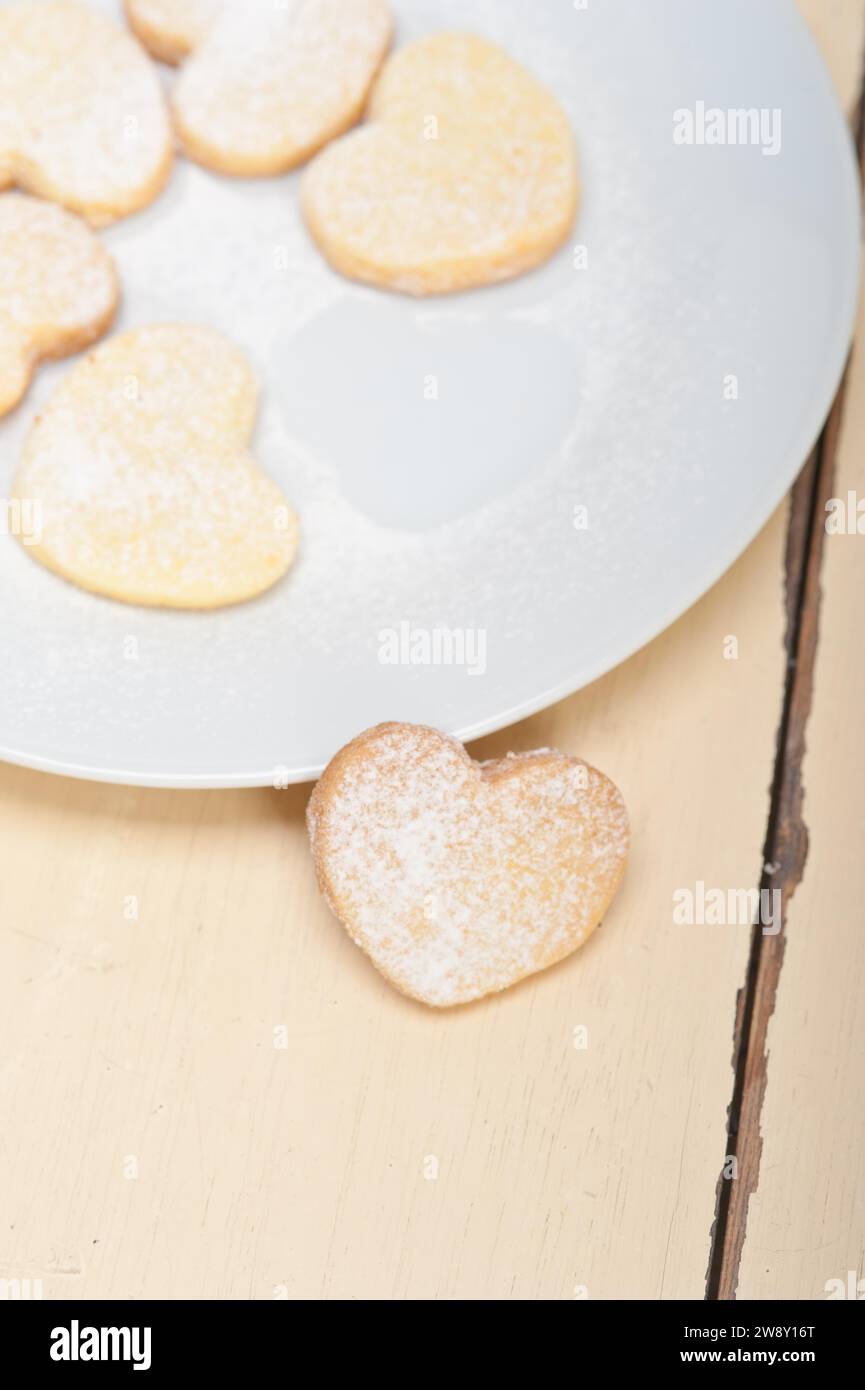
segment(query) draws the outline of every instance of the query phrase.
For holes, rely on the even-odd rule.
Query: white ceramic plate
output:
[[[851,335],[858,276],[858,188],[848,134],[825,69],[789,0],[543,0],[396,0],[400,40],[443,27],[471,28],[499,41],[559,94],[577,130],[586,193],[572,245],[541,271],[500,288],[422,303],[352,287],[325,268],[298,215],[297,176],[253,183],[219,178],[180,160],[170,187],[150,209],[103,234],[119,264],[125,295],[120,327],[178,318],[220,327],[249,352],[264,390],[255,451],[298,507],[303,527],[303,555],[293,575],[259,602],[208,616],[141,610],[90,597],[40,569],[13,538],[0,537],[0,757],[34,767],[88,778],[169,786],[256,785],[313,778],[341,744],[372,723],[392,718],[429,723],[467,738],[503,726],[570,693],[627,657],[691,605],[744,549],[784,494],[811,447],[833,396]],[[765,155],[761,144],[676,144],[674,110],[708,108],[781,111],[781,151]],[[24,405],[0,427],[0,497],[6,496],[27,426],[69,364],[43,371]],[[450,650],[434,637],[443,627],[466,637]],[[439,664],[383,664],[406,655]]]

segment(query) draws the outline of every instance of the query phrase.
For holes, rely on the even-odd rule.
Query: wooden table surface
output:
[[[625,888],[601,931],[577,958],[500,997],[444,1016],[402,1000],[375,974],[319,900],[302,823],[307,790],[179,793],[89,785],[0,766],[0,1280],[41,1280],[44,1297],[401,1299],[826,1298],[829,1281],[865,1275],[865,943],[861,870],[865,812],[864,663],[861,629],[865,539],[825,534],[825,500],[865,490],[865,317],[842,395],[793,495],[721,584],[671,630],[600,683],[480,747],[484,756],[550,744],[582,755],[617,779],[633,812],[634,848]],[[696,883],[781,890],[786,925],[776,937],[743,927],[683,927],[672,920],[673,891]],[[858,134],[865,0],[802,0]]]

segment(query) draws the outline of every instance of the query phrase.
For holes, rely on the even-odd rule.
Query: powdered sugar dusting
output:
[[[371,94],[368,124],[322,152],[307,172],[302,188],[303,206],[314,235],[337,268],[360,280],[417,294],[436,294],[510,278],[542,262],[561,244],[573,224],[577,201],[575,142],[564,111],[549,90],[500,48],[471,33],[439,33],[402,48],[387,63]]]
[[[116,260],[123,288],[119,325],[125,329],[177,318],[218,328],[244,351],[262,391],[262,410],[250,449],[302,517],[303,539],[293,572],[254,604],[212,614],[130,609],[83,593],[36,566],[13,536],[0,535],[4,643],[10,654],[0,686],[0,745],[5,756],[34,758],[104,776],[177,785],[272,785],[278,767],[292,780],[313,779],[357,730],[394,717],[474,734],[598,673],[651,628],[674,574],[689,568],[687,519],[695,489],[720,518],[729,492],[724,468],[713,469],[718,431],[694,432],[693,355],[711,343],[712,371],[735,359],[754,371],[774,349],[759,282],[731,280],[718,299],[717,271],[728,226],[729,186],[704,177],[699,188],[714,216],[697,211],[690,184],[660,171],[652,131],[667,127],[668,104],[647,60],[666,61],[670,38],[635,5],[628,35],[606,6],[528,5],[522,0],[394,0],[397,47],[442,28],[469,29],[500,45],[556,94],[579,140],[585,195],[574,237],[589,248],[589,271],[576,271],[566,251],[528,277],[418,309],[413,301],[359,289],[330,270],[301,221],[297,174],[253,181],[219,178],[180,158],[168,189],[147,209],[108,228],[102,239]],[[449,391],[448,339],[473,317],[486,323],[477,378],[496,380],[499,399],[519,403],[524,433],[516,468],[467,487],[490,457],[489,435],[466,433]],[[405,619],[420,627],[471,628],[488,632],[489,672],[475,681],[458,668],[381,667],[378,634]],[[399,434],[390,423],[378,450],[327,432],[361,360],[380,367],[383,409],[401,405]],[[46,363],[25,404],[0,421],[0,496],[9,496],[29,428],[70,366]],[[284,363],[305,351],[305,328],[314,320],[335,346],[303,397],[294,399],[283,387]],[[381,353],[382,336],[398,350],[401,334],[443,387],[437,404],[424,402],[420,380],[399,383]],[[563,425],[542,441],[537,363],[560,354]],[[438,472],[446,505],[427,505],[430,469],[419,472],[415,446],[433,413],[447,425]],[[383,525],[366,479],[403,497],[403,520]],[[729,415],[730,447],[761,469],[742,416]],[[522,322],[532,322],[523,357],[495,352],[496,329],[515,340]],[[133,631],[142,660],[124,660],[124,640]],[[590,529],[574,530],[576,504],[589,509]],[[729,514],[710,534],[729,539]],[[120,0],[98,0],[117,21]]]
[[[90,589],[127,601],[179,607],[215,606],[244,599],[272,585],[291,565],[297,546],[297,520],[283,496],[245,450],[254,423],[257,394],[254,378],[242,354],[214,330],[167,324],[135,331],[111,339],[69,374],[30,433],[15,486],[16,496],[38,500],[43,512],[43,533],[32,553],[50,568]]]
[[[156,73],[137,44],[117,25],[77,0],[48,0],[44,3],[17,3],[0,8],[0,71],[5,92],[0,108],[0,186],[13,183],[63,203],[100,226],[147,203],[161,187],[170,167],[172,147],[167,113]]]
[[[472,762],[458,743],[432,730],[408,725],[386,725],[367,733],[344,749],[327,769],[309,804],[309,829],[320,881],[331,907],[380,970],[405,993],[439,1008],[464,1003],[500,989],[563,958],[586,940],[614,896],[624,870],[629,834],[623,799],[608,778],[578,760],[545,750],[481,765]]]
[[[225,7],[225,0],[126,0],[126,13],[136,34],[154,56],[167,62],[176,63],[202,43]]]
[[[0,355],[0,413],[15,404],[29,375],[31,362],[47,356],[61,356],[89,344],[107,328],[115,309],[119,290],[112,260],[88,227],[78,218],[56,206],[25,195],[11,192],[0,194],[0,334],[5,348]]]
[[[390,41],[392,23],[387,0],[289,0],[276,6],[272,0],[253,0],[243,5],[226,5],[203,41],[184,66],[173,97],[174,112],[182,139],[195,157],[218,168],[239,173],[276,173],[294,166],[358,118],[370,84]]]

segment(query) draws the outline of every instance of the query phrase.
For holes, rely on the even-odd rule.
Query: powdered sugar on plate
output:
[[[776,9],[730,0],[734,13],[677,0],[663,29],[643,0],[574,6],[507,0],[396,0],[397,44],[441,28],[470,29],[501,45],[555,92],[577,134],[584,197],[572,242],[543,269],[504,286],[420,305],[349,285],[328,269],[301,223],[297,175],[252,181],[219,177],[179,159],[170,184],[150,207],[104,232],[124,285],[120,328],[177,320],[214,326],[248,356],[263,394],[251,451],[300,514],[302,551],[288,578],[257,602],[213,616],[146,612],[86,596],[32,564],[15,538],[0,535],[4,665],[0,683],[0,755],[89,775],[174,785],[267,784],[313,777],[356,731],[393,717],[469,735],[503,725],[603,672],[674,617],[734,558],[780,498],[818,427],[846,349],[857,265],[856,190],[845,130],[808,41]],[[749,149],[687,150],[672,144],[671,89],[737,104],[769,82],[785,112],[784,149],[776,160]],[[486,636],[484,675],[458,664],[382,663],[383,640],[405,623],[427,635],[440,628]],[[28,427],[68,365],[41,371],[25,405],[0,424],[0,498],[7,497]],[[723,380],[731,371],[751,387],[735,405],[724,401]],[[733,39],[740,20],[756,35],[745,50]]]

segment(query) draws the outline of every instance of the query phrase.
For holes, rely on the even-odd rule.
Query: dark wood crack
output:
[[[774,1012],[785,950],[787,914],[791,900],[803,876],[808,852],[808,832],[804,817],[802,772],[818,645],[821,594],[820,579],[825,540],[825,507],[833,491],[848,372],[846,371],[821,437],[793,489],[785,555],[786,637],[787,669],[760,883],[761,890],[780,890],[783,927],[778,935],[763,935],[760,925],[754,927],[745,984],[737,996],[733,1051],[734,1089],[728,1115],[726,1162],[736,1159],[736,1177],[728,1177],[723,1168],[716,1188],[716,1214],[712,1232],[706,1288],[707,1300],[735,1300],[750,1199],[757,1188],[762,1150],[761,1117],[767,1081],[769,1023]],[[865,170],[865,97],[861,97],[854,125],[861,175]]]

